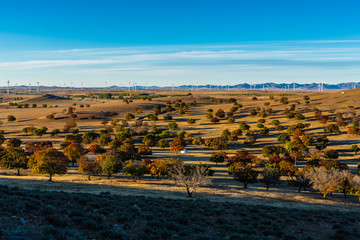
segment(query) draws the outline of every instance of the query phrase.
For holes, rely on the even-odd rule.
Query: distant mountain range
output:
[[[178,90],[187,91],[206,90],[210,90],[210,89],[214,91],[219,90],[223,91],[226,90],[264,90],[294,90],[294,86],[296,90],[305,90],[318,91],[320,86],[319,83],[312,83],[308,84],[292,83],[288,84],[284,83],[271,83],[255,84],[252,85],[248,83],[244,83],[235,85],[219,85],[211,84],[211,87],[209,84],[205,85],[191,85],[169,86],[141,86],[143,85],[136,86],[136,90]],[[360,82],[346,82],[348,83],[330,84],[323,83],[323,91],[349,90],[348,89],[360,88]],[[109,89],[130,89],[126,86],[120,86],[115,85],[107,87]],[[40,86],[40,89],[53,88],[62,88],[64,87],[52,86]],[[16,87],[19,88],[29,88],[25,85]],[[132,84],[131,89],[133,91],[135,87]],[[12,85],[11,89],[15,89]],[[35,85],[32,89],[36,89]],[[66,89],[70,89],[70,87],[66,87]],[[75,87],[74,87],[74,89],[80,89]],[[92,89],[88,88],[84,87],[86,89]]]
[[[162,87],[156,86],[136,86],[136,90],[146,90],[144,89],[153,90],[191,90],[195,91],[196,89],[201,90],[214,90],[212,91],[220,90],[224,91],[225,90],[247,90],[251,89],[256,90],[277,90],[284,89],[294,90],[294,86],[296,90],[310,90],[314,91],[319,90],[320,87],[319,83],[304,84],[296,83],[287,84],[285,83],[275,83],[269,82],[271,83],[255,84],[251,85],[247,83],[245,83],[234,85],[208,85],[210,84],[204,85],[191,85],[169,86]],[[323,91],[329,90],[327,91],[333,90],[331,91],[338,90],[345,90],[357,88],[360,88],[360,82],[346,82],[348,83],[330,84],[323,83]],[[128,89],[128,87],[112,86],[108,88],[115,89]],[[134,88],[132,85],[132,91]]]

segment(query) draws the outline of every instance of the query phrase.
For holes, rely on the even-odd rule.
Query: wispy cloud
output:
[[[354,81],[360,74],[360,40],[330,40],[326,41],[263,42],[222,45],[187,45],[145,46],[113,48],[98,48],[19,52],[12,54],[9,62],[6,56],[0,57],[0,68],[2,72],[15,79],[27,78],[32,79],[69,79],[70,74],[73,81],[85,79],[91,79],[93,85],[101,84],[99,79],[106,79],[115,83],[119,79],[129,79],[140,82],[151,81],[158,81],[153,84],[166,85],[170,80],[181,84],[191,81],[217,81],[221,80],[238,83],[239,79],[245,82],[249,79],[257,81],[283,81],[287,78],[296,79],[303,82],[316,81],[320,78],[327,78],[329,82],[344,81]]]

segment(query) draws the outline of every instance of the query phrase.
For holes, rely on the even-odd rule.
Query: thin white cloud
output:
[[[3,73],[12,76],[39,79],[51,78],[56,75],[57,79],[61,77],[68,79],[70,75],[77,79],[93,78],[94,83],[104,76],[108,76],[109,80],[118,76],[140,81],[159,81],[158,85],[164,85],[170,79],[174,79],[180,82],[192,79],[209,79],[209,81],[225,78],[229,81],[236,81],[240,77],[254,80],[275,81],[289,77],[306,81],[312,81],[316,78],[325,77],[332,81],[345,81],[339,76],[345,76],[345,80],[360,74],[360,40],[332,40],[328,41],[263,42],[222,45],[179,45],[127,47],[115,48],[96,48],[21,52],[17,52],[10,56],[0,55],[0,68]]]

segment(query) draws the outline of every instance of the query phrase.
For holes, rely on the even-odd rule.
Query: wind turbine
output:
[[[127,91],[131,92],[131,84],[129,80],[129,90]]]
[[[41,92],[39,90],[39,82],[37,82],[37,93]]]
[[[31,91],[31,83],[29,83],[29,94]]]
[[[7,94],[9,94],[9,79],[7,82]]]

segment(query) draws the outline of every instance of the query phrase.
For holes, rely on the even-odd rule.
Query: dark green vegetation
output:
[[[265,206],[253,206],[228,202],[222,203],[203,200],[178,200],[159,198],[120,196],[112,195],[108,192],[97,195],[81,193],[49,192],[43,192],[0,186],[0,238],[12,238],[16,236],[26,236],[32,239],[190,239],[331,239],[360,239],[359,221],[360,213],[352,212],[329,211],[280,208]],[[313,232],[319,226],[323,227],[322,232]]]

